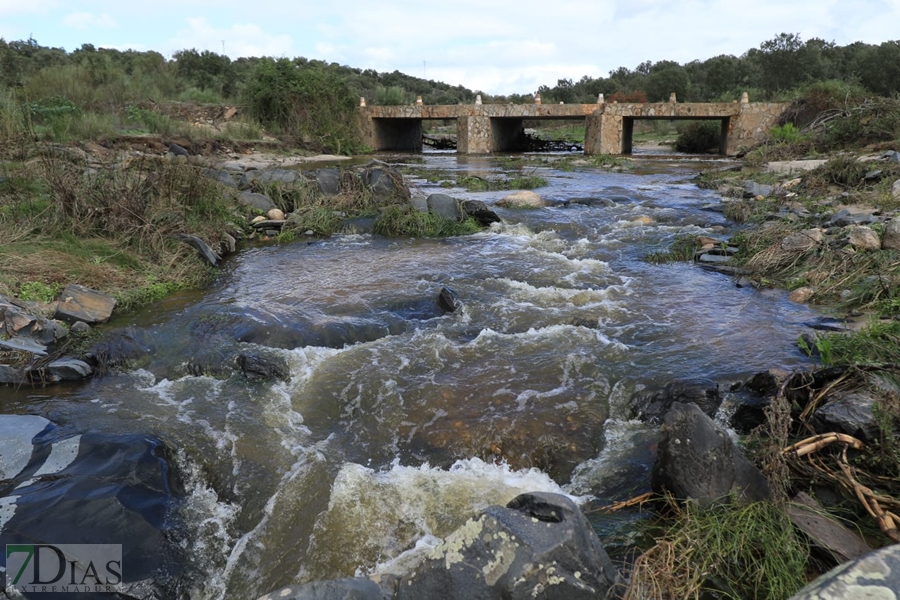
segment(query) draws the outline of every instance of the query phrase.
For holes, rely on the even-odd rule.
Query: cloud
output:
[[[187,19],[188,28],[177,33],[175,37],[165,42],[166,50],[170,52],[186,49],[208,50],[219,53],[224,53],[232,58],[256,56],[292,56],[293,48],[292,38],[287,34],[278,35],[267,32],[256,24],[235,24],[222,28],[212,26],[205,17]]]
[[[81,30],[98,27],[111,28],[116,27],[116,22],[110,15],[105,13],[98,15],[86,12],[78,12],[66,15],[63,19],[63,24],[69,27]]]

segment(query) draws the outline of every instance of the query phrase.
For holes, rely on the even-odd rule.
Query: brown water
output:
[[[813,315],[806,307],[789,303],[781,293],[762,293],[736,287],[731,279],[690,264],[651,265],[641,258],[683,234],[707,234],[725,222],[720,213],[703,208],[719,199],[689,182],[696,163],[645,164],[636,173],[536,170],[551,183],[538,191],[548,200],[590,197],[613,199],[613,207],[571,206],[527,211],[498,211],[506,223],[472,237],[438,240],[392,240],[362,236],[337,236],[324,241],[247,249],[228,261],[212,289],[176,297],[115,325],[131,325],[156,346],[155,356],[138,370],[111,375],[80,386],[21,392],[7,400],[6,412],[40,414],[73,431],[143,432],[158,435],[179,451],[179,464],[189,477],[190,498],[181,516],[192,541],[193,598],[255,597],[290,582],[391,570],[435,543],[476,510],[530,490],[563,491],[580,498],[621,499],[647,486],[654,430],[630,418],[626,402],[636,389],[675,380],[720,380],[775,366],[790,368],[805,363],[794,342]],[[323,333],[315,344],[296,344],[297,337],[276,336],[277,354],[290,364],[291,381],[264,384],[189,374],[186,364],[200,355],[259,349],[256,344],[223,340],[210,332],[242,313]],[[499,171],[497,159],[426,153],[423,166],[486,176]],[[416,312],[445,286],[454,289],[464,306],[460,312],[427,320]],[[494,202],[505,194],[449,190],[455,196]],[[339,347],[347,331],[364,332],[368,341]]]

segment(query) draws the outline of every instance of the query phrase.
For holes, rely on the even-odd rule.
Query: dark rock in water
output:
[[[97,291],[74,284],[69,284],[64,289],[57,307],[55,318],[68,322],[83,321],[89,324],[106,322],[110,318],[116,303],[115,298]]]
[[[183,156],[187,157],[191,155],[185,148],[179,145],[174,143],[169,143],[168,151],[175,156]]]
[[[346,234],[373,234],[375,225],[377,219],[374,217],[360,217],[342,221],[340,232]]]
[[[646,422],[656,423],[661,422],[664,416],[672,405],[678,403],[694,403],[708,416],[713,417],[723,401],[717,385],[712,381],[692,382],[675,382],[669,383],[662,387],[651,386],[639,392],[634,393],[629,404],[634,417]]]
[[[829,395],[827,403],[818,407],[815,411],[812,422],[814,428],[818,433],[835,432],[844,433],[858,438],[868,444],[879,440],[879,433],[880,429],[875,418],[874,409],[877,399],[869,392],[863,389],[846,393]]]
[[[0,544],[122,544],[124,597],[149,598],[175,597],[177,583],[183,574],[184,554],[176,539],[177,535],[172,516],[181,504],[184,492],[179,475],[170,459],[170,452],[161,441],[150,436],[91,433],[73,436],[55,429],[49,422],[40,417],[0,416],[0,430],[13,433],[11,437],[3,436],[2,472],[5,476],[0,486],[4,509],[0,518]]]
[[[843,319],[831,317],[820,317],[815,320],[803,323],[806,326],[818,331],[842,332],[847,330],[847,321]]]
[[[23,375],[20,370],[8,365],[0,364],[0,384],[20,384],[23,380]]]
[[[132,363],[148,356],[153,350],[153,346],[144,340],[143,332],[130,328],[129,329],[112,333],[90,347],[80,358],[102,373],[111,367],[123,366]]]
[[[584,600],[610,597],[623,582],[589,523],[576,505],[566,496],[538,492],[519,495],[505,507],[493,506],[486,508],[479,517],[470,520],[453,533],[410,573],[401,576],[395,598],[399,600],[430,598],[464,599],[541,598],[548,600]]]
[[[340,191],[341,187],[341,173],[339,168],[323,168],[316,170],[315,174],[317,183],[322,194],[329,196],[337,195]]]
[[[474,200],[464,200],[460,202],[460,207],[465,214],[475,220],[483,227],[487,227],[494,223],[502,222],[499,216],[482,201]]]
[[[47,347],[30,337],[18,336],[6,340],[0,339],[0,350],[6,350],[28,352],[36,355],[43,356],[47,354]]]
[[[459,309],[462,305],[456,294],[451,288],[443,287],[438,295],[437,302],[438,307],[445,313],[452,313]]]
[[[238,185],[235,181],[232,173],[228,171],[224,170],[208,168],[204,168],[200,171],[204,176],[228,187],[237,189]]]
[[[666,414],[659,444],[657,458],[652,471],[651,482],[654,492],[668,491],[681,500],[691,499],[705,507],[729,500],[731,496],[742,502],[751,502],[767,499],[769,494],[767,480],[742,454],[726,433],[715,425],[711,418],[702,412],[696,404],[674,403]]]
[[[336,580],[312,582],[300,585],[289,586],[262,596],[257,600],[384,600],[382,588],[372,580],[363,578],[349,578]]]
[[[288,366],[284,361],[279,358],[271,356],[263,356],[256,354],[242,353],[237,357],[236,361],[239,368],[248,379],[255,380],[262,380],[267,381],[276,379],[286,381],[290,379]]]
[[[245,191],[238,196],[238,201],[247,206],[266,212],[271,209],[276,207],[275,203],[267,196],[263,194]]]
[[[873,551],[857,559],[838,566],[815,580],[789,599],[791,600],[852,600],[868,598],[875,599],[895,599],[900,588],[900,544],[893,544]]]
[[[92,368],[86,363],[80,360],[72,358],[63,358],[50,362],[45,369],[53,378],[59,381],[68,380],[77,380],[89,377],[92,373]]]
[[[426,200],[426,204],[429,211],[442,217],[454,221],[462,221],[464,214],[458,201],[450,195],[441,193],[436,193],[428,196]]]
[[[574,204],[597,208],[607,208],[615,206],[615,202],[609,199],[594,197],[579,197],[577,198],[572,198],[568,200],[568,204]]]
[[[221,257],[201,239],[195,236],[188,234],[175,234],[174,237],[185,243],[189,244],[196,249],[201,257],[213,266],[216,266],[221,259]]]

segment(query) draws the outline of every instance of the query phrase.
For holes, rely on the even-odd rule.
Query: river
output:
[[[647,490],[656,429],[633,419],[627,401],[636,390],[673,381],[728,381],[769,367],[793,368],[807,364],[795,341],[815,315],[808,307],[788,302],[784,294],[737,287],[732,278],[685,263],[654,265],[642,259],[684,233],[720,236],[728,223],[714,207],[721,198],[690,181],[702,163],[644,160],[631,172],[612,172],[584,166],[564,171],[545,164],[526,168],[550,182],[537,192],[560,205],[536,210],[496,210],[505,222],[477,235],[450,239],[385,239],[362,234],[247,248],[228,260],[210,289],[180,294],[111,325],[128,328],[156,350],[135,369],[96,378],[84,384],[11,393],[4,412],[41,414],[71,432],[102,431],[153,434],[178,451],[176,460],[186,480],[187,498],[178,514],[189,559],[184,591],[193,598],[255,597],[291,582],[389,571],[440,540],[479,508],[534,490],[564,492],[584,503],[623,499]],[[204,372],[203,366],[240,352],[266,351],[288,364],[290,380],[261,383]],[[385,156],[387,162],[412,164],[416,169],[492,177],[504,168],[499,158],[430,153],[415,157]],[[494,204],[505,192],[472,193],[413,178],[415,186]],[[430,307],[443,286],[454,290],[463,308],[438,317]],[[593,518],[598,531],[614,537],[622,523]],[[574,198],[594,198],[594,205],[563,202]]]

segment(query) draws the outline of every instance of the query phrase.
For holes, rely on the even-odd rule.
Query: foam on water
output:
[[[342,466],[333,484],[327,510],[317,520],[310,555],[313,564],[306,576],[318,577],[389,572],[398,566],[398,557],[404,556],[400,563],[408,565],[412,555],[426,551],[485,507],[496,504],[504,505],[521,493],[537,491],[565,493],[548,475],[536,469],[514,470],[507,465],[487,463],[477,458],[456,461],[449,469],[432,468],[427,464],[417,467],[401,465],[396,459],[388,470],[377,471],[351,462]],[[585,498],[568,494],[575,502],[582,503]]]

